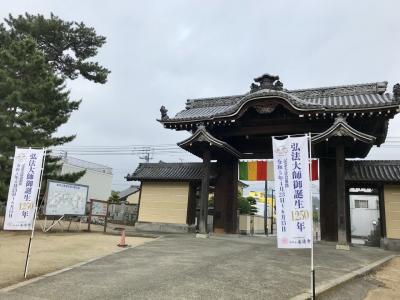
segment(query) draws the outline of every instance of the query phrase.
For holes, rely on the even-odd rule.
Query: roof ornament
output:
[[[394,85],[393,88],[393,93],[395,98],[400,98],[400,84],[398,83]]]
[[[251,93],[264,89],[276,90],[280,91],[283,90],[283,83],[279,80],[279,76],[273,75],[267,73],[253,79],[256,83],[252,83],[250,87],[251,91],[250,90]]]
[[[335,124],[343,122],[347,123],[346,119],[348,118],[343,114],[342,113],[338,113],[334,121],[334,125]]]
[[[168,111],[165,106],[161,106],[160,110],[161,114],[161,120],[168,120],[169,118],[168,114],[167,113]]]

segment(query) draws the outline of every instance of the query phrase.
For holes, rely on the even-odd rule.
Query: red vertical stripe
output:
[[[265,181],[267,178],[267,165],[266,161],[257,161],[257,180],[261,181]]]
[[[312,174],[311,173],[312,177],[311,180],[314,181],[319,179],[318,168],[318,161],[317,159],[313,159],[312,162],[311,166]]]

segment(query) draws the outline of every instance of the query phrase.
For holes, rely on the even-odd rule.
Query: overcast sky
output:
[[[400,1],[394,1],[210,1],[82,1],[28,1],[10,0],[1,2],[0,15],[3,19],[10,13],[14,15],[25,13],[50,15],[50,11],[64,20],[83,21],[86,25],[95,27],[97,33],[107,37],[107,42],[100,51],[97,60],[112,71],[106,85],[97,85],[84,80],[77,80],[69,84],[73,98],[84,99],[80,108],[60,130],[59,134],[78,134],[71,146],[91,146],[155,144],[173,144],[187,137],[187,133],[164,129],[155,119],[160,116],[159,107],[164,104],[172,115],[184,108],[187,98],[240,94],[248,91],[253,78],[266,72],[279,75],[285,88],[292,89],[382,81],[389,81],[388,91],[392,91],[393,84],[400,81]],[[114,189],[121,190],[127,185],[123,177],[134,170],[140,160],[137,156],[84,156],[80,158],[114,167]],[[369,159],[399,159],[399,149],[381,149],[371,152]],[[170,156],[155,155],[154,161],[162,160],[167,161],[194,160],[191,156],[183,153]],[[390,122],[389,136],[400,136],[400,117]]]

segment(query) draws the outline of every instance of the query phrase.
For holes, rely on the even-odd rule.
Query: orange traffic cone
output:
[[[119,244],[116,246],[122,247],[126,247],[128,246],[125,241],[125,229],[122,229],[121,234],[121,236]]]

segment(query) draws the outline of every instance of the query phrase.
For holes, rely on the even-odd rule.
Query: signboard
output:
[[[107,216],[108,206],[108,202],[106,201],[97,200],[91,199],[91,216],[100,216],[104,217]]]
[[[45,214],[47,216],[52,216],[73,215],[77,216],[81,215],[85,215],[85,211],[88,194],[89,186],[72,183],[49,180],[48,181]]]
[[[274,173],[275,180],[274,180],[276,195],[276,206],[277,232],[278,248],[312,248],[312,211],[310,195],[310,182],[309,169],[308,146],[308,139],[306,135],[299,137],[289,137],[283,140],[273,139]]]
[[[106,201],[91,199],[90,202],[90,208],[88,226],[88,231],[90,231],[90,226],[93,220],[98,218],[92,218],[95,217],[104,217],[104,233],[106,233],[107,225],[108,205],[108,201]]]
[[[37,194],[39,189],[44,151],[43,149],[26,149],[16,148],[14,157],[12,173],[10,182],[4,226],[4,230],[31,230],[34,222]]]

